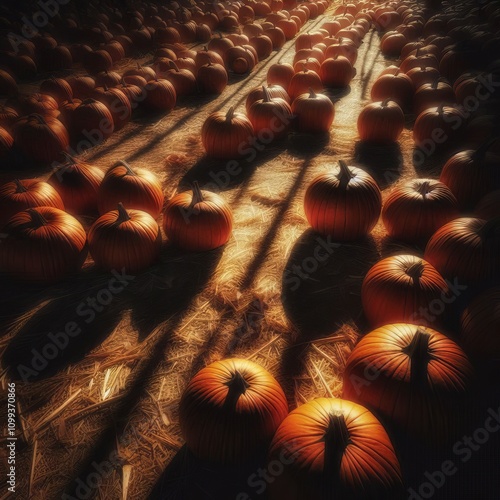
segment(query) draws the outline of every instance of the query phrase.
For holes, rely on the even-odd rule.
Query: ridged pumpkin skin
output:
[[[234,464],[243,462],[264,449],[270,442],[276,430],[288,413],[288,405],[282,388],[272,375],[263,368],[252,361],[235,358],[215,362],[202,369],[191,379],[182,396],[179,409],[179,420],[182,433],[189,449],[200,458],[219,463]]]
[[[2,230],[6,236],[0,245],[0,271],[14,279],[32,282],[50,283],[65,277],[79,270],[83,264],[87,254],[85,230],[76,219],[62,210],[52,207],[37,207],[25,210],[14,215]]]
[[[431,304],[434,300],[442,301],[441,297],[448,292],[448,286],[444,279],[434,267],[423,259],[410,255],[396,255],[384,259],[376,263],[366,275],[362,285],[362,302],[365,315],[372,327],[377,327],[392,323],[417,321],[421,324],[432,324],[441,318],[430,315],[428,319],[420,313],[421,309],[428,311]]]
[[[353,402],[335,398],[317,398],[293,410],[280,425],[272,441],[269,456],[269,469],[275,460],[283,464],[283,473],[276,476],[275,480],[269,484],[269,500],[337,499],[368,500],[395,500],[401,498],[403,488],[400,467],[391,442],[383,426],[369,410]]]
[[[457,200],[447,186],[440,182],[432,179],[416,179],[396,188],[385,201],[382,212],[382,219],[389,236],[402,241],[415,242],[426,242],[440,227],[459,216],[459,209]]]
[[[58,192],[61,197],[68,212],[74,214],[91,214],[97,211],[97,197],[98,189],[104,177],[104,173],[98,168],[79,161],[67,154],[67,162],[59,167],[49,178],[47,182]]]
[[[170,200],[166,207],[163,218],[163,228],[169,240],[178,247],[191,251],[208,251],[224,245],[230,239],[233,222],[233,216],[230,208],[223,198],[214,193],[199,190],[198,183],[194,183],[192,192],[179,193]]]
[[[473,285],[500,276],[500,218],[495,218],[488,221],[472,217],[466,217],[453,220],[439,229],[431,238],[426,247],[424,257],[444,276],[451,279],[457,279],[462,284]]]
[[[264,93],[263,86],[253,88],[248,94],[245,105],[247,113],[248,113],[252,105],[256,102],[265,98]],[[270,98],[281,98],[289,104],[291,101],[289,96],[285,89],[282,86],[275,84],[266,87]]]
[[[295,74],[291,80],[287,90],[287,92],[293,102],[297,97],[305,93],[308,93],[311,89],[315,92],[321,92],[323,89],[323,84],[320,77],[317,73],[306,68],[306,69]]]
[[[89,250],[97,266],[107,270],[120,270],[124,268],[129,272],[139,272],[149,267],[158,259],[161,248],[161,234],[157,222],[146,212],[133,209],[128,210],[120,203],[117,210],[111,211],[101,216],[91,227],[88,234]]]
[[[462,313],[460,324],[460,336],[463,347],[470,357],[478,361],[492,361],[497,362],[500,358],[500,287],[497,286],[482,293],[473,300]]]
[[[21,180],[15,179],[14,181],[3,184],[0,188],[0,228],[4,226],[14,214],[30,208],[45,206],[51,206],[64,211],[65,208],[63,201],[55,189],[47,183],[36,179],[25,179]]]
[[[500,216],[500,190],[496,190],[490,192],[482,198],[476,206],[474,210],[474,215],[479,218],[487,220]]]
[[[349,241],[358,239],[368,234],[376,224],[381,211],[381,196],[379,187],[373,178],[363,170],[355,167],[348,167],[345,162],[339,161],[340,167],[320,175],[313,180],[306,191],[304,202],[304,210],[311,227],[322,234],[329,235],[336,241]]]
[[[414,94],[414,87],[410,78],[403,73],[397,72],[394,74],[382,74],[374,83],[371,90],[371,99],[374,101],[383,101],[386,99],[392,99],[405,111],[411,108]]]
[[[396,102],[387,99],[379,102],[370,103],[363,108],[358,117],[357,126],[358,132],[361,140],[376,143],[389,143],[396,142],[403,130],[405,121],[404,114],[400,107]]]
[[[202,127],[201,136],[204,148],[208,156],[217,159],[226,160],[239,158],[242,154],[241,152],[248,148],[248,142],[254,136],[254,132],[252,124],[244,114],[234,112],[234,108],[231,107],[227,113],[221,112],[215,112],[208,116]]]
[[[299,132],[310,133],[324,133],[329,131],[335,116],[335,110],[334,105],[330,98],[323,94],[316,94],[312,89],[307,93],[299,95],[292,103],[292,112],[295,117],[294,126]]]
[[[351,353],[347,361],[344,374],[343,397],[357,402],[367,407],[385,422],[393,424],[397,429],[414,436],[425,439],[429,443],[439,444],[454,438],[467,396],[473,385],[473,369],[465,353],[453,340],[433,329],[410,324],[399,323],[385,325],[369,333],[360,340]]]
[[[154,218],[158,218],[163,208],[164,198],[162,186],[157,176],[148,170],[139,168],[132,169],[130,165],[122,160],[113,165],[106,173],[98,191],[98,210],[101,215],[115,209],[120,201],[128,209],[134,209],[144,211],[148,213]]]

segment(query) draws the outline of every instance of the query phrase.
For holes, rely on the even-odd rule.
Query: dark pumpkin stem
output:
[[[479,160],[483,160],[486,154],[490,148],[498,139],[498,137],[492,137],[487,140],[481,144],[481,145],[472,155],[472,159],[476,161]]]
[[[120,224],[129,220],[131,220],[131,218],[122,203],[120,202],[117,207],[118,213],[118,217],[116,221],[117,224]]]
[[[32,113],[34,114],[29,115],[29,117],[35,119],[39,124],[43,124],[45,125],[47,123],[43,116],[37,113]]]
[[[263,101],[267,103],[267,102],[271,102],[271,97],[267,88],[264,84],[262,87],[263,93]]]
[[[391,100],[391,98],[386,98],[383,102],[382,100],[382,104],[381,104],[384,108],[388,106],[388,105]]]
[[[228,391],[224,405],[226,408],[233,409],[236,405],[241,395],[243,395],[250,386],[250,385],[239,371],[235,371],[232,375],[231,379],[224,384],[228,386]]]
[[[136,174],[133,170],[131,166],[126,161],[122,160],[121,160],[117,162],[111,167],[114,168],[120,166],[126,167],[125,168],[127,172],[127,175],[130,175],[135,176]]]
[[[328,498],[334,491],[337,493],[341,490],[340,477],[340,472],[343,458],[347,447],[352,443],[346,423],[345,418],[343,414],[330,414],[327,428],[323,437],[324,443],[324,463],[323,472],[325,480],[324,484],[326,488],[325,494]]]
[[[429,194],[430,190],[430,181],[425,181],[421,183],[417,189],[418,192],[425,198],[426,195]]]
[[[204,201],[204,198],[200,188],[199,185],[198,181],[194,181],[192,185],[192,190],[193,192],[191,206],[193,206]]]
[[[180,71],[178,66],[176,65],[174,61],[170,60],[169,65],[169,67],[177,72],[179,72]]]
[[[417,329],[410,343],[404,348],[404,352],[410,357],[410,382],[415,385],[424,386],[427,381],[427,367],[431,357],[429,351],[429,345],[430,335],[422,330]]]
[[[496,234],[496,231],[500,229],[500,216],[498,216],[486,221],[485,223],[480,229],[478,233],[482,239],[487,239]]]
[[[350,170],[347,164],[344,160],[339,160],[340,172],[340,185],[345,188],[349,183],[349,182],[354,176]]]
[[[418,284],[420,279],[421,278],[424,271],[425,267],[422,261],[421,260],[409,266],[406,270],[406,274],[412,278],[415,284]]]
[[[311,87],[309,87],[309,98],[317,98],[317,95]]]
[[[226,114],[226,121],[232,121],[232,120],[234,116],[234,108],[235,107],[231,106]]]
[[[440,103],[437,109],[438,114],[441,115],[443,113],[444,109],[444,103]]]
[[[48,223],[44,216],[37,210],[32,208],[31,208],[27,210],[33,222],[36,226],[36,228],[43,227],[41,226],[46,226]]]
[[[23,185],[19,179],[14,179],[14,181],[13,181],[16,185],[16,193],[21,193],[26,192],[28,191],[26,187]]]

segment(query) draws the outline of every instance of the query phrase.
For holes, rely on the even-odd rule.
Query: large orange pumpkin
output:
[[[154,173],[148,170],[140,168],[132,169],[130,165],[122,160],[115,163],[106,173],[100,185],[98,193],[98,208],[101,215],[115,209],[118,203],[122,202],[125,208],[140,210],[149,213],[152,217],[156,219],[162,211],[164,199],[163,191],[161,183]]]
[[[438,444],[453,438],[462,415],[466,398],[473,385],[473,369],[465,353],[453,340],[433,329],[405,323],[397,323],[382,326],[364,336],[354,348],[347,361],[344,374],[343,396],[365,406],[371,410],[380,418],[406,433],[424,439],[427,443]]]
[[[4,236],[0,245],[0,271],[14,279],[46,283],[56,281],[80,269],[87,255],[85,230],[76,219],[62,210],[47,206],[27,209],[14,215],[3,229]]]
[[[231,210],[223,198],[216,194],[200,190],[197,182],[194,182],[192,193],[187,192],[179,193],[170,200],[166,207],[163,218],[163,226],[166,234],[170,241],[181,248],[192,251],[207,251],[224,245],[230,237],[232,228],[233,219]]]
[[[386,324],[400,322],[417,322],[430,325],[443,320],[444,307],[442,297],[448,293],[448,286],[445,280],[433,266],[421,258],[411,255],[394,255],[386,258],[376,263],[369,271],[365,277],[362,287],[362,302],[365,315],[372,327],[378,327]]]
[[[347,241],[359,239],[369,233],[378,221],[381,209],[381,194],[378,185],[370,175],[360,168],[347,166],[345,162],[341,160],[338,168],[320,175],[313,180],[306,191],[304,202],[304,208],[306,216],[312,228],[323,234],[330,235],[337,241]]]
[[[383,426],[369,410],[353,402],[335,398],[318,398],[296,408],[286,417],[277,430],[270,447],[268,468],[274,479],[269,485],[269,500],[338,499],[367,500],[395,500],[401,498],[403,487],[400,466],[391,442]],[[282,465],[279,469],[276,464]]]
[[[457,201],[448,187],[443,183],[430,179],[416,179],[396,188],[385,201],[382,212],[382,219],[386,228],[388,235],[399,240],[411,242],[425,242],[441,227],[448,222],[459,216],[459,209]]]
[[[232,106],[226,113],[222,112],[215,112],[208,116],[203,125],[201,135],[203,145],[208,156],[218,159],[234,159],[239,157],[243,154],[242,151],[248,146],[249,142],[254,135],[253,125],[244,114],[235,112]]]
[[[327,96],[323,94],[316,94],[311,88],[308,93],[302,94],[295,98],[292,104],[292,112],[295,117],[294,126],[299,132],[314,133],[320,133],[329,132],[335,116],[335,109],[332,100]]]
[[[220,463],[233,464],[244,461],[265,448],[270,442],[276,430],[288,413],[288,405],[282,389],[279,384],[270,373],[252,361],[234,358],[218,361],[207,366],[201,370],[191,379],[182,396],[179,409],[179,420],[182,433],[189,449],[198,457]]]
[[[444,276],[450,279],[457,279],[462,284],[468,285],[479,284],[489,279],[493,279],[500,275],[500,218],[491,219],[487,221],[472,217],[465,217],[451,221],[440,228],[430,239],[425,250],[425,258]]]
[[[290,82],[289,86],[287,91],[292,101],[302,94],[307,93],[312,89],[315,92],[321,92],[323,89],[323,85],[321,79],[317,73],[306,68],[303,70],[295,74]]]
[[[404,111],[411,109],[414,92],[414,87],[410,78],[402,72],[397,72],[394,74],[383,74],[379,76],[372,86],[371,93],[371,99],[374,101],[383,101],[386,99],[393,99]]]
[[[377,143],[387,143],[396,142],[404,128],[405,119],[403,111],[397,103],[386,98],[384,101],[370,103],[363,108],[358,117],[357,124],[358,132],[361,140]]]

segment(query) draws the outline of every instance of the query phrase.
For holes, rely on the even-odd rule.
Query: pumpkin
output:
[[[89,251],[96,265],[107,270],[120,269],[125,268],[126,272],[137,273],[147,268],[157,261],[161,248],[161,233],[158,225],[151,215],[146,212],[135,209],[126,210],[122,203],[118,203],[116,210],[109,211],[96,220],[90,229],[88,235]]]
[[[130,121],[132,113],[131,103],[127,95],[118,88],[110,88],[106,85],[103,87],[96,87],[94,91],[94,99],[104,104],[110,112],[113,120],[114,127],[114,131],[118,131],[126,125]]]
[[[358,239],[367,235],[373,228],[377,222],[381,211],[381,195],[379,187],[373,178],[363,170],[356,167],[349,167],[344,161],[340,160],[339,167],[331,171],[320,175],[313,180],[307,189],[304,200],[304,208],[307,219],[312,228],[321,233],[330,236],[336,241],[349,241]]]
[[[496,286],[485,291],[480,294],[469,303],[461,315],[460,322],[460,337],[463,348],[472,359],[479,361],[492,361],[497,362],[500,357],[500,287]]]
[[[125,208],[148,212],[155,220],[159,215],[163,207],[164,197],[161,183],[154,173],[148,170],[139,168],[133,170],[127,162],[122,160],[115,163],[106,173],[99,187],[98,194],[98,210],[101,215],[115,209],[119,202],[122,202]]]
[[[168,112],[175,107],[176,103],[177,95],[174,87],[170,81],[163,79],[156,79],[148,82],[145,88],[145,93],[144,106],[153,111],[158,112]]]
[[[136,76],[140,76],[147,81],[153,80],[157,77],[156,73],[153,68],[147,66],[143,66],[137,62],[137,67],[129,69],[123,73],[123,77]]]
[[[268,446],[276,430],[288,413],[288,405],[282,389],[272,375],[260,366],[249,360],[233,358],[215,362],[202,369],[191,379],[182,396],[179,407],[179,420],[182,434],[189,449],[198,457],[218,463],[232,464],[244,462]]]
[[[40,115],[45,116],[56,118],[58,117],[60,113],[58,109],[58,105],[57,101],[53,98],[51,96],[39,93],[35,93],[27,96],[21,101],[21,105],[24,112],[24,114],[31,114],[35,113]]]
[[[452,87],[447,83],[437,78],[431,83],[425,83],[417,88],[414,95],[414,109],[417,116],[425,110],[429,108],[436,107],[442,103],[446,105],[453,105],[455,102],[455,96]]]
[[[500,218],[494,218],[487,221],[473,217],[465,217],[453,220],[441,227],[430,239],[425,250],[425,258],[444,276],[450,279],[457,279],[461,284],[476,285],[499,276],[500,272],[500,263],[498,257],[500,250]]]
[[[440,227],[459,216],[459,207],[456,198],[446,185],[438,181],[430,179],[416,179],[403,184],[395,189],[385,201],[382,212],[382,220],[389,236],[402,241],[417,243],[426,242]]]
[[[197,51],[195,59],[196,69],[199,70],[199,68],[205,65],[210,63],[214,64],[218,64],[224,66],[224,61],[222,57],[216,52],[210,50],[205,46],[203,50]]]
[[[208,50],[216,52],[222,57],[225,62],[227,62],[226,53],[230,48],[234,47],[234,43],[229,39],[227,37],[223,37],[221,33],[219,33],[219,37],[212,38],[207,46]]]
[[[90,98],[93,94],[95,86],[95,81],[93,78],[86,76],[80,76],[76,77],[68,78],[68,83],[70,84],[73,94],[74,98],[82,99]]]
[[[257,61],[257,59],[253,52],[241,46],[237,46],[229,48],[225,54],[227,67],[235,73],[238,74],[243,74],[251,71],[254,67]]]
[[[439,272],[427,261],[412,255],[394,255],[386,258],[376,263],[369,271],[365,277],[362,286],[362,303],[366,318],[372,327],[377,327],[387,324],[399,322],[417,322],[421,324],[429,324],[440,319],[435,316],[423,314],[433,308],[433,301],[437,301],[442,305],[442,296],[448,292],[448,285]]]
[[[292,101],[302,94],[306,93],[312,89],[315,92],[321,92],[323,89],[323,85],[321,79],[318,74],[313,71],[309,70],[306,68],[301,71],[294,74],[287,91]]]
[[[59,78],[52,78],[43,81],[40,85],[40,92],[41,94],[50,96],[52,98],[59,104],[64,101],[68,101],[73,97],[73,93],[72,89],[70,85],[66,80]]]
[[[0,104],[0,126],[6,130],[10,131],[13,125],[19,117],[19,113],[17,109],[6,104]]]
[[[273,481],[269,483],[269,500],[335,499],[372,500],[380,499],[395,500],[401,498],[403,489],[400,466],[391,442],[383,426],[371,412],[362,406],[350,401],[336,398],[316,398],[298,407],[287,416],[278,428],[270,446],[268,465]],[[281,473],[273,474],[279,469],[273,463],[279,463]]]
[[[0,165],[8,159],[14,144],[14,140],[10,133],[4,128],[0,126]]]
[[[397,141],[404,128],[405,120],[403,111],[398,104],[390,99],[385,99],[384,101],[371,103],[365,106],[360,113],[358,117],[357,124],[358,132],[361,140],[377,143],[392,143]]]
[[[407,43],[407,39],[404,34],[394,31],[388,32],[382,37],[380,47],[381,45],[381,51],[385,56],[392,57],[399,57],[403,48],[404,48]]]
[[[97,195],[98,189],[104,177],[104,173],[98,168],[79,161],[66,153],[66,162],[58,167],[52,174],[47,181],[59,194],[67,211],[72,214],[78,215],[87,214],[91,214],[97,211]]]
[[[341,56],[347,58],[350,62],[353,67],[356,62],[358,56],[358,52],[355,44],[351,40],[345,39],[336,39],[336,41],[330,44],[327,48],[325,52],[325,58],[334,58],[337,56]]]
[[[169,64],[170,69],[164,74],[164,78],[170,82],[174,88],[177,97],[193,95],[196,91],[196,79],[193,73],[186,69],[179,69],[179,68],[174,61],[170,61]]]
[[[233,106],[225,113],[220,111],[212,113],[205,121],[202,127],[201,136],[203,146],[208,156],[218,159],[228,160],[237,158],[242,155],[242,148],[251,140],[254,135],[253,127],[250,121],[244,114],[235,112]]]
[[[252,38],[248,41],[256,51],[258,56],[259,61],[260,61],[268,57],[272,53],[273,49],[273,43],[269,37],[263,34],[260,34]]]
[[[472,209],[484,195],[491,191],[500,189],[500,171],[499,166],[500,160],[500,156],[487,152],[496,140],[490,140],[483,143],[478,149],[474,150],[470,149],[456,153],[445,164],[441,172],[440,181],[447,185],[459,202],[461,209],[466,210]]]
[[[227,85],[228,81],[228,75],[223,65],[219,64],[213,64],[212,62],[208,62],[208,64],[201,66],[198,70],[196,80],[200,92],[206,94],[221,94]]]
[[[96,50],[86,54],[83,58],[83,65],[85,69],[89,74],[94,75],[99,73],[103,71],[109,71],[113,65],[113,60],[110,54],[105,50]]]
[[[57,160],[61,157],[62,153],[69,145],[69,135],[64,125],[58,120],[49,116],[44,117],[38,114],[29,114],[31,115],[21,117],[15,124],[13,128],[13,136],[15,144],[22,152],[33,160],[38,162],[47,163]]]
[[[45,182],[35,179],[26,179],[22,180],[16,179],[15,180],[4,184],[0,187],[0,228],[6,224],[12,216],[19,212],[30,208],[44,206],[49,206],[64,210],[65,208],[62,198],[52,186]]]
[[[406,74],[411,80],[415,89],[425,84],[431,83],[440,77],[440,73],[437,69],[432,67],[426,66],[423,63],[420,67],[416,67],[410,70]]]
[[[248,113],[252,105],[256,102],[265,98],[263,86],[259,86],[251,89],[247,96],[245,104],[246,111]],[[282,86],[276,85],[270,85],[266,87],[270,98],[274,99],[278,98],[283,100],[290,105],[291,100],[288,94]]]
[[[413,129],[413,139],[416,146],[423,149],[430,142],[438,149],[450,148],[461,137],[466,119],[465,114],[457,107],[441,105],[425,110],[419,115],[415,121]]]
[[[122,77],[119,73],[111,71],[103,71],[105,72],[98,73],[95,78],[95,83],[96,87],[117,87],[122,81]]]
[[[26,281],[46,283],[56,281],[79,270],[83,264],[87,255],[85,230],[76,219],[62,210],[53,207],[43,206],[44,207],[29,208],[14,215],[3,229],[4,237],[0,246],[0,272],[15,279]]]
[[[500,216],[500,190],[490,192],[480,199],[474,210],[474,215],[479,218],[484,219],[489,219]]]
[[[269,85],[278,85],[282,87],[287,90],[290,83],[295,73],[293,66],[287,63],[275,63],[269,67],[266,77],[267,83]]]
[[[7,71],[0,69],[0,96],[5,97],[12,97],[18,95],[18,89],[17,84],[15,80],[11,74]]]
[[[334,105],[330,98],[323,94],[316,94],[311,88],[310,91],[295,98],[292,104],[292,112],[295,117],[294,126],[299,132],[314,133],[320,133],[329,132],[331,126],[333,122],[335,114],[335,110]]]
[[[340,88],[347,87],[354,76],[354,69],[350,61],[346,57],[339,55],[334,56],[336,57],[325,59],[321,65],[320,72],[320,77],[322,82],[325,87]]]
[[[175,245],[189,251],[208,251],[224,245],[229,239],[231,234],[233,219],[231,210],[223,198],[214,193],[201,191],[196,181],[191,192],[180,193],[173,197],[166,206],[163,218],[163,226],[168,239]]]
[[[344,374],[343,397],[364,405],[376,415],[396,428],[419,438],[432,445],[441,444],[455,437],[466,400],[473,385],[473,369],[465,353],[453,340],[431,328],[403,323],[395,323],[382,326],[364,336],[354,348],[347,360]]]
[[[414,87],[410,78],[403,73],[398,72],[394,74],[384,74],[378,77],[376,81],[373,83],[371,91],[371,97],[372,101],[383,101],[388,98],[394,101],[405,111],[411,108],[414,92]]]
[[[80,105],[71,113],[71,134],[73,139],[88,139],[90,135],[93,143],[92,146],[111,136],[114,130],[114,123],[112,114],[105,104],[92,98],[89,98],[82,101]]]

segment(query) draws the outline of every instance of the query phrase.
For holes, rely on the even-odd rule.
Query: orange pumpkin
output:
[[[290,83],[287,91],[292,101],[301,95],[310,91],[311,89],[315,92],[321,92],[323,89],[323,85],[321,79],[318,74],[313,71],[309,70],[306,68],[301,71],[295,74],[292,79]]]
[[[221,94],[227,85],[228,81],[228,75],[226,70],[223,65],[217,64],[213,64],[212,62],[208,62],[208,64],[201,66],[198,70],[196,80],[200,92],[206,94]]]
[[[270,66],[267,72],[267,76],[266,77],[268,85],[278,85],[282,87],[287,90],[290,83],[295,73],[293,66],[287,63],[277,63]]]
[[[439,321],[441,317],[437,317],[430,314],[422,314],[422,310],[426,313],[436,300],[442,305],[442,296],[448,292],[448,285],[436,268],[426,261],[413,255],[395,255],[384,259],[376,263],[369,271],[365,277],[362,286],[362,302],[365,315],[372,327],[377,327],[387,324],[399,322],[418,322],[422,324],[431,324],[435,321]]]
[[[384,74],[378,77],[372,86],[371,93],[371,99],[374,101],[383,101],[388,98],[393,100],[405,111],[411,108],[414,92],[414,87],[410,78],[402,72],[397,72],[394,74]]]
[[[442,103],[446,105],[453,105],[455,102],[455,96],[452,87],[447,83],[439,79],[435,79],[432,83],[426,83],[418,87],[415,92],[414,99],[414,111],[417,116],[425,110],[429,108],[436,107]]]
[[[295,117],[294,127],[300,132],[313,133],[320,133],[329,132],[331,126],[333,122],[335,114],[335,110],[334,105],[330,98],[323,94],[316,94],[311,88],[308,93],[305,93],[296,97],[292,104],[292,112]]]
[[[453,340],[433,329],[410,324],[397,323],[382,326],[364,336],[354,348],[347,361],[344,374],[343,396],[365,406],[380,418],[392,424],[395,428],[425,440],[429,444],[435,445],[454,438],[467,396],[473,385],[473,369],[465,353]]]
[[[474,215],[479,218],[487,220],[500,216],[500,190],[490,192],[483,197],[481,199],[474,209]]]
[[[165,79],[156,79],[148,81],[148,82],[145,88],[145,94],[144,105],[149,109],[156,112],[167,112],[174,108],[176,103],[177,95],[174,87],[171,82]]]
[[[331,235],[335,241],[348,241],[355,240],[367,235],[373,228],[377,222],[381,211],[381,195],[379,187],[373,178],[363,170],[356,167],[349,167],[345,162],[341,160],[337,169],[320,175],[313,180],[307,189],[304,200],[304,210],[311,227],[322,234]]]
[[[190,251],[208,251],[222,246],[229,240],[232,229],[233,219],[231,210],[223,198],[214,193],[201,191],[197,182],[194,182],[192,193],[186,192],[180,193],[173,197],[166,206],[163,218],[163,227],[168,238],[173,244]]]
[[[263,86],[259,86],[254,88],[248,93],[245,104],[246,109],[247,113],[248,113],[252,105],[256,102],[265,98],[264,93]],[[270,98],[279,98],[290,104],[291,101],[289,96],[285,89],[279,85],[275,84],[267,86],[267,91]]]
[[[317,398],[293,410],[283,421],[276,432],[269,451],[269,471],[274,472],[272,464],[278,462],[283,464],[282,473],[273,476],[273,480],[269,485],[269,500],[331,499],[374,500],[378,499],[395,500],[401,498],[403,487],[400,466],[391,442],[383,426],[372,413],[365,408],[350,401],[334,398]]]
[[[207,366],[201,370],[191,379],[182,396],[179,408],[179,420],[182,432],[188,448],[198,457],[220,463],[233,464],[242,462],[265,449],[270,442],[276,430],[288,413],[288,404],[280,385],[269,372],[252,361],[234,358],[218,361]]]
[[[347,87],[354,76],[355,72],[351,63],[345,56],[337,55],[332,58],[328,58],[323,61],[321,65],[320,72],[321,81],[325,87],[340,88]]]
[[[358,117],[357,124],[358,132],[361,140],[377,143],[389,143],[396,142],[404,128],[405,119],[403,111],[397,103],[386,98],[384,101],[371,103],[365,106],[360,113]]]

